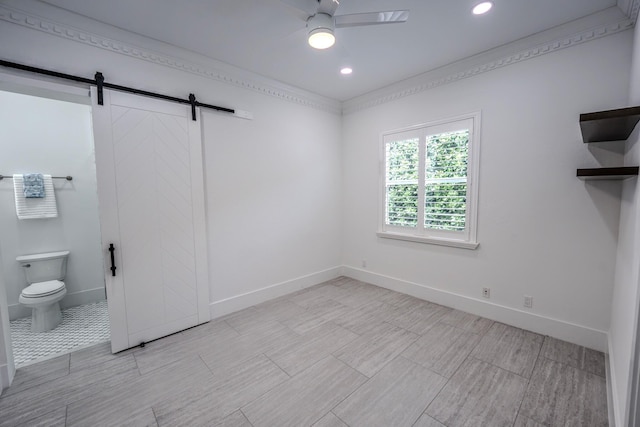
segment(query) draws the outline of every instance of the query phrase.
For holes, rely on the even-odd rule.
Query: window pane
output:
[[[456,231],[464,231],[466,219],[467,169],[469,134],[469,129],[427,136],[425,171],[425,210],[424,227],[433,229]]]
[[[418,165],[419,159],[418,155],[419,141],[418,137],[406,140],[390,142],[386,144],[386,177],[387,183],[399,180],[418,180]]]
[[[426,179],[449,178],[466,178],[467,174],[468,147],[469,137],[469,130],[462,130],[460,131],[450,132],[427,136],[426,165],[425,163]]]
[[[440,183],[426,184],[425,211],[425,227],[433,229],[457,231],[464,231],[465,227],[466,213],[466,198],[467,186],[465,181],[460,183]]]
[[[418,207],[419,141],[418,137],[406,140],[387,142],[385,155],[386,163],[386,207],[385,224],[390,225],[412,227],[416,227],[418,223]]]
[[[393,185],[387,186],[386,201],[386,224],[397,226],[416,227],[418,222],[418,183],[411,185]]]

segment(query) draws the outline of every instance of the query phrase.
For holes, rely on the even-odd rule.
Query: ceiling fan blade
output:
[[[280,0],[280,2],[291,8],[295,9],[297,15],[301,17],[305,20],[309,17],[315,15],[318,7],[318,0]]]
[[[403,23],[407,21],[409,16],[409,10],[393,10],[395,11],[376,12],[351,14],[335,16],[335,28],[372,25],[399,23]]]
[[[326,14],[330,16],[333,16],[336,10],[339,5],[339,1],[337,0],[319,0],[317,11],[318,13],[322,13]]]

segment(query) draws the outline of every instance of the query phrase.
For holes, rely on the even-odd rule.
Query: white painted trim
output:
[[[634,23],[634,25],[637,21],[638,16],[640,9],[640,0],[630,0],[630,3],[628,9],[623,11]]]
[[[101,287],[69,293],[60,301],[61,308],[64,309],[105,300],[105,286]],[[12,320],[31,316],[32,309],[24,306],[21,304],[17,303],[8,305],[9,317]]]
[[[202,134],[202,116],[199,106],[196,110],[197,121],[189,120],[188,125],[190,150],[191,171],[192,207],[194,234],[194,242],[196,269],[197,309],[198,313],[197,320],[198,325],[210,321],[209,300],[210,302],[209,281],[208,252],[206,212],[206,199],[204,187],[204,144]]]
[[[388,232],[386,231],[381,231],[376,233],[378,237],[383,238],[407,241],[430,244],[474,250],[479,246],[479,243],[474,241],[470,241],[452,240],[443,238],[429,237],[422,236]]]
[[[369,108],[499,68],[620,32],[634,27],[640,8],[640,0],[632,0],[628,10],[622,10],[615,6],[609,8],[618,10],[618,15],[603,11],[552,29],[424,73],[417,76],[365,94],[342,103],[268,78],[200,55],[189,53],[195,60],[186,60],[179,58],[175,47],[161,44],[155,50],[120,41],[37,16],[32,13],[6,5],[0,5],[0,20],[8,22],[70,40],[207,78],[260,93],[304,106],[337,114],[346,114]],[[94,23],[93,27],[104,29],[104,24],[77,16],[89,22]],[[137,40],[151,42],[146,38],[136,36]]]
[[[379,198],[378,209],[379,229],[377,233],[377,237],[430,244],[476,250],[479,244],[477,240],[477,220],[479,189],[479,178],[481,131],[481,110],[452,117],[440,119],[399,129],[384,132],[380,134],[379,167]],[[426,139],[430,135],[462,129],[470,128],[469,142],[467,183],[466,224],[465,230],[461,232],[444,231],[425,227],[422,223],[425,213],[425,193],[422,185],[425,181],[425,155]],[[398,138],[406,139],[415,138],[419,140],[418,211],[417,215],[418,221],[417,226],[412,228],[390,225],[386,224],[386,149],[387,143],[396,141]]]
[[[517,327],[570,342],[603,352],[607,352],[607,332],[572,323],[561,320],[523,311],[509,307],[496,304],[416,283],[375,273],[350,266],[343,266],[343,275],[395,291],[464,311]]]
[[[60,303],[63,309],[69,308],[91,303],[98,302],[105,300],[106,296],[105,286],[100,287],[81,291],[72,293],[68,293],[65,297]]]
[[[615,423],[615,425],[624,426],[625,421],[623,416],[620,412],[620,397],[617,391],[618,390],[617,383],[616,369],[614,353],[614,348],[613,344],[611,340],[611,334],[608,337],[608,357],[609,361],[607,375],[607,379],[610,379],[611,383],[611,399],[613,408],[613,412]]]
[[[408,79],[343,102],[343,115],[353,113],[387,103],[500,68],[614,34],[633,28],[636,20],[621,13],[619,8],[614,6],[606,10],[499,47],[418,75]],[[634,0],[632,16],[637,16],[637,11],[640,6],[640,0]]]
[[[177,52],[175,47],[163,44],[158,51],[106,37],[101,35],[35,15],[36,14],[6,5],[0,5],[0,21],[5,21],[52,35],[159,65],[167,67],[260,93],[264,95],[274,97],[297,104],[335,114],[341,114],[341,105],[339,101],[324,97],[259,75],[201,55],[188,53],[184,50]],[[190,54],[196,60],[186,60],[178,57]],[[99,27],[100,23],[84,17],[84,20],[97,24],[91,27]],[[136,36],[143,43],[151,40],[145,37]],[[10,58],[2,58],[10,61]],[[125,31],[118,29],[121,33]]]
[[[210,311],[212,319],[220,317],[275,298],[292,293],[299,290],[322,283],[340,276],[342,272],[342,267],[333,267],[328,269],[313,273],[275,284],[250,292],[210,303]]]
[[[616,427],[616,410],[617,406],[615,406],[614,391],[613,384],[615,380],[612,376],[612,366],[611,368],[612,359],[609,353],[605,353],[605,361],[607,397],[608,419],[609,423],[609,427]],[[608,341],[609,351],[611,351],[611,342],[609,337]]]
[[[86,88],[81,88],[68,84],[61,84],[43,80],[39,80],[22,76],[11,74],[12,69],[5,69],[0,75],[0,90],[10,92],[23,94],[86,105],[90,105],[91,101],[89,95],[89,90]]]

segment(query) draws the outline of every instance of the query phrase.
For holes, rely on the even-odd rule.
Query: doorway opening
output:
[[[57,95],[51,91],[44,91],[44,96],[32,88],[28,90],[9,89],[2,85],[0,92],[0,148],[3,154],[0,158],[0,189],[0,264],[6,296],[14,361],[16,368],[97,343],[109,340],[110,330],[107,308],[101,243],[90,97]],[[64,277],[52,277],[45,280],[58,280],[64,284],[65,295],[59,300],[62,322],[49,331],[32,331],[34,308],[20,301],[25,290],[30,284],[23,264],[16,259],[26,255],[54,253],[69,251]],[[52,180],[56,212],[56,217],[19,219],[16,204],[19,195],[13,177],[31,173],[56,176],[72,176],[73,180]]]

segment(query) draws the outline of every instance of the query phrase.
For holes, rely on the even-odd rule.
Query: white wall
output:
[[[583,182],[575,177],[576,168],[620,164],[622,154],[605,146],[588,146],[582,143],[578,119],[580,113],[618,107],[626,103],[630,63],[631,31],[626,32],[515,64],[345,116],[343,125],[344,223],[343,253],[348,273],[381,285],[401,290],[594,348],[605,350],[614,272],[621,188],[619,182]],[[479,249],[469,250],[378,238],[380,134],[385,131],[474,111],[482,111],[478,233]],[[524,294],[533,296],[533,309],[525,311],[522,300]],[[491,301],[480,299],[482,287],[491,287]],[[367,261],[367,269],[361,268],[363,259]]]
[[[241,78],[221,81],[215,77],[219,63],[186,51],[128,33],[31,1],[19,1],[16,5],[69,26],[122,41],[141,49],[145,53],[162,51],[171,58],[181,58],[211,72],[212,78],[163,65],[89,42],[83,43],[56,36],[35,29],[0,21],[0,57],[17,62],[89,77],[99,69],[109,82],[185,98],[193,92],[199,101],[248,111],[253,114],[254,120],[244,120],[220,113],[204,110],[202,123],[204,140],[207,211],[212,314],[216,316],[336,276],[341,262],[341,188],[340,115],[298,104],[293,90],[277,82],[268,82],[269,87],[284,88],[273,92],[283,94],[283,99],[270,95],[259,76],[238,72]],[[312,94],[305,94],[304,99],[318,99],[320,104],[332,104]]]
[[[632,365],[638,362],[635,348],[637,344],[638,302],[640,295],[639,289],[640,253],[640,188],[637,184],[637,179],[627,179],[623,184],[618,248],[615,276],[615,284],[611,309],[611,321],[609,335],[610,364],[616,426],[627,426],[630,407],[632,376]],[[637,24],[634,31],[633,48],[628,105],[633,106],[640,106],[640,29]],[[636,166],[640,164],[640,127],[637,127],[626,143],[625,165]]]
[[[0,91],[0,152],[0,174],[39,172],[59,176],[73,175],[73,181],[53,180],[59,216],[51,219],[19,220],[16,215],[12,180],[6,178],[0,182],[0,245],[11,318],[29,316],[31,311],[18,304],[18,298],[26,283],[22,269],[15,259],[20,255],[65,250],[71,251],[65,281],[68,293],[60,303],[65,307],[103,300],[105,296],[100,240],[94,150],[89,106],[14,93]]]
[[[205,165],[210,262],[213,301],[222,301],[263,288],[329,269],[329,276],[338,274],[333,269],[341,264],[340,237],[341,208],[340,203],[341,179],[340,116],[301,108],[288,102],[254,96],[250,105],[256,119],[249,121],[213,113],[204,113]]]

